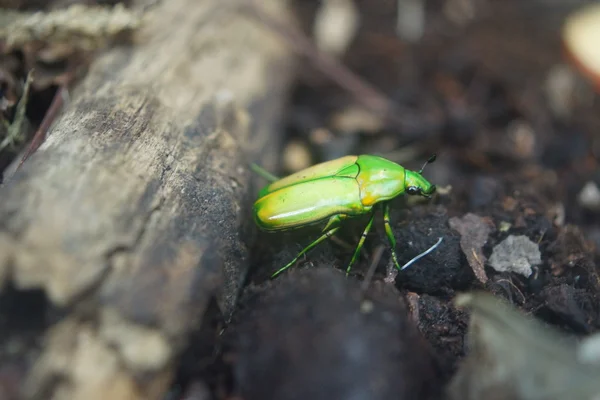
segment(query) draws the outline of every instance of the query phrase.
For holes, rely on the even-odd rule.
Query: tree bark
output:
[[[223,314],[230,314],[247,268],[253,185],[248,163],[255,160],[268,167],[273,167],[279,142],[276,129],[291,77],[292,57],[283,42],[259,25],[220,3],[210,0],[170,0],[157,3],[149,12],[132,46],[111,49],[97,59],[50,132],[47,141],[0,190],[0,289],[10,284],[18,290],[43,289],[50,307],[66,314],[41,334],[44,345],[32,368],[28,370],[22,394],[27,398],[112,399],[158,399],[164,393],[176,368],[175,361],[193,329],[197,327],[210,300],[216,295]],[[281,18],[289,18],[285,0],[269,0],[260,3]]]

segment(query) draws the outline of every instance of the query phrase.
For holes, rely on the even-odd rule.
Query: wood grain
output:
[[[230,314],[247,268],[252,225],[249,208],[254,192],[248,162],[255,160],[268,167],[273,167],[279,142],[277,126],[292,74],[292,56],[281,40],[221,3],[208,0],[173,0],[157,3],[149,10],[133,44],[110,49],[95,61],[41,147],[0,190],[0,289],[9,283],[19,290],[42,289],[48,297],[50,307],[63,310],[65,316],[40,335],[44,335],[42,351],[27,374],[23,392],[24,398],[160,399],[172,377],[178,352],[185,346],[191,330],[199,324],[209,300],[216,295],[223,314]],[[288,18],[286,1],[277,0],[261,2],[280,18]]]

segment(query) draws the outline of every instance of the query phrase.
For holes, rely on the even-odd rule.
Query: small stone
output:
[[[322,146],[332,142],[334,138],[334,136],[332,132],[326,128],[317,128],[312,130],[310,134],[310,140],[314,145]]]
[[[310,166],[312,162],[312,158],[310,153],[308,149],[302,142],[298,141],[290,141],[284,150],[283,161],[285,169],[294,172],[299,171],[306,168]]]
[[[536,142],[535,141],[535,134],[530,124],[522,121],[515,121],[508,126],[508,136],[513,140],[515,154],[524,159],[532,156],[535,149]]]
[[[398,37],[404,41],[412,43],[416,42],[423,36],[425,27],[425,17],[426,13],[425,6],[425,1],[421,0],[409,0],[405,1],[397,1],[396,28],[396,33]]]
[[[519,236],[510,235],[498,245],[494,247],[492,254],[489,260],[489,264],[498,272],[514,272],[529,277],[532,272],[531,266],[541,264],[541,254],[537,244],[533,242],[526,236],[521,235]]]
[[[567,65],[559,64],[550,68],[546,81],[545,88],[546,94],[550,107],[554,114],[560,117],[569,117],[575,104],[574,97],[577,87],[577,78],[575,71]]]
[[[514,211],[516,208],[518,204],[517,200],[512,197],[511,197],[508,196],[503,199],[502,205],[505,211]]]
[[[315,18],[314,29],[314,37],[317,47],[322,51],[336,57],[340,56],[344,54],[355,37],[360,25],[360,14],[354,0],[327,0],[319,2],[321,3]]]
[[[581,206],[587,209],[596,211],[600,209],[600,190],[594,182],[591,181],[585,184],[578,196],[578,201]]]
[[[547,213],[550,220],[552,220],[555,225],[558,226],[563,226],[565,223],[566,213],[564,205],[561,203],[556,203],[556,204],[550,207]]]
[[[349,107],[333,115],[331,119],[331,126],[337,131],[341,133],[352,133],[361,132],[373,134],[383,129],[384,122],[381,117],[363,108],[355,107]]]
[[[600,32],[600,3],[592,2],[588,5],[580,8],[576,11],[569,15],[564,24],[562,37],[566,48],[574,65],[578,70],[595,84],[596,88],[600,87],[600,50],[596,41],[591,38],[597,38]]]
[[[584,364],[593,364],[600,365],[600,334],[596,333],[598,334],[591,335],[582,340],[580,343],[577,354],[578,361]]]
[[[512,224],[506,221],[501,221],[499,225],[499,231],[502,232],[506,232],[511,229]]]
[[[437,187],[436,192],[439,195],[446,196],[451,194],[452,190],[452,185],[447,185],[445,186],[441,186]]]

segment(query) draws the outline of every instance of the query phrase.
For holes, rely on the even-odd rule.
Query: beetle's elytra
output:
[[[369,155],[358,156],[347,156],[334,160],[318,164],[273,182],[262,189],[253,208],[254,218],[260,229],[270,232],[293,229],[318,223],[326,223],[321,236],[301,251],[292,261],[272,275],[274,277],[293,265],[301,256],[340,229],[340,223],[346,218],[372,214],[347,268],[347,274],[356,260],[374,220],[375,209],[380,205],[383,209],[385,230],[391,246],[394,263],[400,269],[395,250],[395,239],[389,221],[389,201],[405,193],[430,198],[437,188],[422,176],[423,167],[436,159],[434,154],[419,171],[412,171],[382,157]]]

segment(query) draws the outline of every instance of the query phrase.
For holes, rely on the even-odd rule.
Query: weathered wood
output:
[[[250,227],[251,175],[246,164],[254,159],[269,167],[273,164],[278,143],[276,127],[291,74],[291,54],[281,41],[253,22],[211,0],[171,0],[154,4],[132,46],[112,49],[95,62],[50,133],[48,140],[0,190],[0,289],[9,282],[18,289],[43,288],[52,307],[68,307],[65,317],[45,332],[43,351],[28,374],[23,390],[26,398],[143,399],[160,398],[173,374],[175,356],[185,345],[190,331],[198,325],[209,299],[216,294],[224,314],[231,311],[248,264],[248,231]],[[285,0],[271,0],[260,3],[282,18],[288,18]]]

